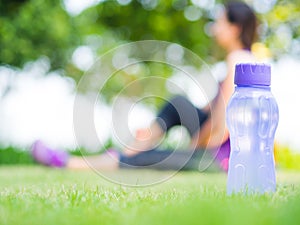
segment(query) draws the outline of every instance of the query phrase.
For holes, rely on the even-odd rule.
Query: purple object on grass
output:
[[[68,162],[69,155],[66,151],[54,149],[52,149],[46,146],[42,141],[38,140],[32,146],[31,152],[34,159],[38,162],[46,166],[55,167],[62,167],[66,166],[67,160]]]

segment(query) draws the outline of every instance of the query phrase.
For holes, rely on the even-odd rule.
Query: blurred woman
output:
[[[212,29],[215,40],[218,45],[226,51],[226,62],[227,66],[226,77],[219,85],[219,90],[217,95],[210,104],[210,108],[200,109],[194,106],[189,100],[182,96],[176,96],[167,103],[158,114],[157,119],[153,122],[149,128],[138,130],[135,140],[125,149],[121,153],[111,149],[101,155],[84,157],[86,158],[70,156],[65,152],[48,148],[42,142],[36,142],[33,146],[33,157],[40,163],[50,166],[64,167],[74,169],[86,169],[90,167],[101,170],[111,170],[121,168],[147,168],[172,170],[189,169],[203,170],[208,169],[220,169],[227,170],[230,150],[229,135],[225,121],[225,112],[226,106],[234,90],[234,68],[237,63],[246,62],[254,62],[255,59],[250,50],[256,36],[256,30],[257,22],[256,17],[253,11],[247,4],[240,2],[230,2],[226,6],[215,22]],[[186,127],[191,137],[190,150],[181,151],[163,150],[156,147],[159,141],[170,128],[179,125]]]

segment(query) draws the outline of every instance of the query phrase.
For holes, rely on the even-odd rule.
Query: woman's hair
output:
[[[242,43],[246,49],[251,49],[251,44],[255,41],[256,37],[257,20],[255,15],[252,9],[246,4],[242,2],[230,2],[225,5],[225,7],[228,21],[233,24],[235,24],[240,27],[241,30],[240,39]]]

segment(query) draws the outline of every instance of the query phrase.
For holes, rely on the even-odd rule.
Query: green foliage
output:
[[[294,54],[294,56],[298,57],[299,52],[293,52],[295,48],[293,41],[300,43],[300,30],[299,26],[300,22],[300,17],[298,16],[300,13],[300,1],[296,0],[292,1],[278,0],[270,12],[261,16],[263,26],[261,32],[261,38],[264,43],[270,48],[272,52],[274,57],[277,58],[281,55],[289,52],[289,54]]]
[[[300,163],[299,165],[300,159],[300,155],[297,151],[293,151],[287,146],[279,146],[277,150],[276,151],[276,159],[278,163],[278,167],[282,169],[300,170]]]
[[[161,40],[179,44],[196,53],[199,57],[211,62],[223,54],[221,51],[216,51],[216,48],[211,39],[205,32],[205,28],[208,23],[212,21],[209,11],[196,7],[202,17],[196,21],[189,21],[185,18],[184,11],[185,7],[192,6],[192,3],[187,1],[176,1],[169,0],[156,2],[158,3],[150,6],[150,2],[133,0],[128,5],[122,5],[115,1],[105,1],[95,6],[84,11],[78,16],[74,18],[74,23],[79,27],[84,37],[83,44],[91,47],[96,54],[100,55],[111,49],[124,43],[143,40]],[[105,87],[101,90],[101,94],[106,100],[111,101],[113,97],[122,92],[122,95],[130,97],[141,96],[150,90],[158,96],[167,98],[170,94],[165,87],[165,82],[156,80],[154,85],[150,83],[140,82],[141,78],[152,76],[156,77],[167,78],[171,76],[173,72],[169,65],[162,65],[158,63],[144,63],[140,63],[142,69],[136,74],[123,70],[112,76],[106,83]],[[114,55],[112,53],[106,61],[101,63],[101,66],[109,64],[113,59]],[[161,100],[157,99],[154,104],[156,107],[161,104]],[[79,78],[72,76],[76,79]]]
[[[202,10],[203,17],[199,21],[193,22],[185,20],[183,10],[186,6],[191,4],[184,1],[175,3],[171,0],[163,1],[158,1],[158,5],[153,8],[144,5],[137,1],[133,1],[129,4],[125,6],[120,4],[115,1],[106,1],[85,11],[74,18],[68,15],[61,6],[62,2],[53,0],[40,1],[36,0],[28,0],[26,1],[5,1],[1,3],[0,28],[0,44],[1,48],[0,59],[1,63],[20,67],[26,62],[37,59],[41,55],[48,56],[51,62],[52,68],[64,68],[69,72],[68,76],[76,76],[76,71],[68,64],[71,57],[72,50],[79,44],[96,44],[92,48],[99,48],[94,50],[100,54],[117,45],[122,41],[132,41],[149,39],[162,40],[178,43],[194,51],[202,57],[211,56],[214,49],[210,39],[204,32],[204,26],[210,20],[206,11]],[[97,43],[90,40],[93,35],[102,39]]]
[[[30,149],[21,149],[10,146],[5,148],[0,148],[0,165],[26,165],[37,164],[34,160],[29,150]],[[103,146],[99,151],[91,153],[91,152],[84,148],[71,149],[65,149],[72,155],[77,156],[94,155],[103,153],[106,150],[114,146],[111,139],[109,139]]]
[[[35,60],[41,56],[46,56],[50,59],[52,69],[60,68],[66,70],[67,75],[80,79],[80,73],[72,65],[70,61],[73,50],[79,45],[90,45],[96,54],[100,54],[124,42],[151,39],[168,41],[178,43],[191,50],[210,63],[224,55],[214,44],[211,37],[206,34],[205,30],[213,15],[209,10],[195,6],[191,1],[183,0],[167,0],[149,1],[133,0],[128,4],[123,5],[114,0],[102,2],[86,10],[77,16],[71,16],[62,8],[63,0],[47,0],[43,1],[35,0],[2,0],[0,4],[0,63],[20,67],[28,61]],[[278,0],[271,11],[259,16],[263,25],[260,30],[261,39],[277,56],[293,48],[291,41],[299,39],[300,33],[299,25],[300,21],[298,15],[300,11],[299,0]],[[188,21],[185,16],[185,10],[190,6],[202,16],[195,21]],[[283,35],[279,35],[281,31]]]
[[[0,26],[0,63],[20,67],[25,63],[29,61],[35,60],[41,56],[47,56],[50,60],[52,69],[64,69],[70,57],[70,51],[79,43],[80,37],[77,33],[70,17],[62,8],[60,1],[54,0],[47,0],[43,1],[35,0],[29,0],[25,1],[5,1],[1,3]]]
[[[6,147],[8,148],[0,149],[0,165],[7,164],[32,164],[33,162],[33,160],[29,152],[24,150],[18,149],[11,147]]]
[[[201,57],[206,57],[212,54],[212,43],[209,37],[205,34],[204,29],[207,22],[212,20],[209,17],[208,12],[199,8],[197,9],[202,13],[202,17],[200,20],[192,22],[187,20],[184,16],[184,8],[191,4],[186,1],[182,1],[181,7],[174,8],[174,0],[157,1],[157,5],[154,7],[144,5],[139,1],[134,0],[129,5],[121,5],[114,1],[106,1],[100,4],[95,7],[98,13],[96,19],[97,23],[103,24],[107,29],[113,31],[116,37],[122,40],[134,41],[151,39],[156,40],[161,40],[178,43],[185,47],[190,49],[196,53]],[[89,11],[83,12],[83,16],[89,13]]]

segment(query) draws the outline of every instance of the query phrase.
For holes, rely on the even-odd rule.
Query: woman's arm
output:
[[[218,147],[228,139],[229,135],[226,124],[226,107],[233,93],[234,89],[234,78],[235,64],[243,62],[253,62],[254,58],[252,54],[248,52],[242,50],[231,53],[227,56],[226,61],[228,70],[227,71],[227,75],[224,81],[220,85],[219,89],[219,93],[210,106],[210,116],[208,120],[204,124],[201,128],[199,132],[192,138],[191,147],[210,148]]]

